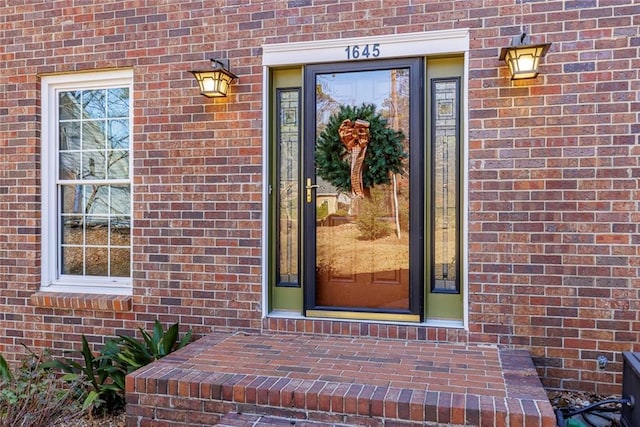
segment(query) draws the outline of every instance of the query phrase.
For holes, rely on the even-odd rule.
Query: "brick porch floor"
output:
[[[181,350],[134,373],[127,378],[127,426],[257,426],[280,425],[313,426],[403,426],[442,425],[551,427],[556,425],[554,414],[527,351],[499,349],[491,346],[357,337],[284,333],[242,334],[218,334],[204,337]]]

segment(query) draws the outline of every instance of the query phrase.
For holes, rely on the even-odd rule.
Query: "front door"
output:
[[[304,227],[303,236],[305,313],[309,316],[388,320],[421,321],[423,312],[424,208],[420,200],[424,200],[424,150],[422,98],[423,61],[416,59],[315,65],[305,68],[305,117],[303,185]]]

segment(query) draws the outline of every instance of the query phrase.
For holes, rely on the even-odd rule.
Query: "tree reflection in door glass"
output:
[[[409,139],[405,136],[409,135],[409,69],[400,68],[383,70],[316,74],[316,182],[319,186],[316,193],[316,302],[318,306],[352,309],[409,309]]]

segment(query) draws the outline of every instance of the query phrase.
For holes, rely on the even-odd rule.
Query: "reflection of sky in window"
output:
[[[130,123],[129,118],[129,88],[98,89],[59,92],[59,121],[60,179],[127,179],[129,174]]]
[[[379,108],[384,100],[389,96],[391,81],[391,70],[377,70],[373,71],[326,74],[318,75],[318,82],[322,87],[324,92],[340,104],[347,105],[360,105],[363,103],[374,104]]]
[[[88,90],[83,92],[83,97],[82,97],[84,117],[89,119],[104,118],[106,115],[106,90]]]
[[[108,120],[108,138],[109,142],[108,147],[114,149],[118,148],[129,149],[129,123],[126,119],[124,120]]]
[[[127,117],[129,113],[129,92],[128,88],[117,88],[108,90],[108,117]]]
[[[316,78],[316,114],[319,133],[331,116],[337,112],[341,105],[359,106],[363,104],[374,104],[378,112],[388,111],[390,106],[393,76],[395,71],[395,85],[397,97],[404,98],[408,97],[409,77],[409,71],[406,67],[393,70],[356,71],[355,72],[318,74]]]

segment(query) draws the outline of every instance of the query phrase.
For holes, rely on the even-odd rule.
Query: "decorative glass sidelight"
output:
[[[437,293],[459,293],[459,245],[458,236],[459,232],[458,173],[457,163],[460,137],[460,120],[459,116],[460,78],[444,78],[442,79],[433,79],[431,88],[432,102],[432,206],[432,280],[431,291]]]
[[[276,132],[277,148],[279,193],[277,211],[278,220],[277,245],[277,259],[276,286],[287,287],[300,287],[299,272],[299,195],[300,131],[300,88],[289,88],[287,89],[278,89],[276,93],[277,121]]]

